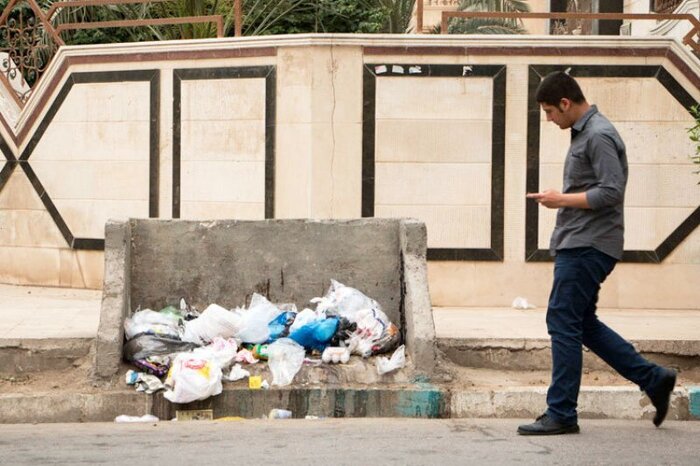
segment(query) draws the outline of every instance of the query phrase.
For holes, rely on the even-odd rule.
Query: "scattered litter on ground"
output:
[[[406,346],[402,345],[398,348],[397,348],[390,358],[382,357],[377,358],[377,362],[376,360],[378,374],[381,375],[385,374],[404,367],[405,363],[405,347]]]
[[[137,391],[142,391],[148,394],[154,393],[160,390],[165,389],[164,385],[158,377],[145,373],[128,370],[125,377],[127,385],[135,385]]]
[[[294,303],[274,304],[262,295],[254,293],[247,308],[240,307],[230,310],[212,302],[201,313],[181,298],[179,307],[169,305],[158,311],[138,308],[125,322],[124,358],[141,371],[129,371],[126,382],[147,393],[165,389],[164,397],[173,403],[187,403],[219,394],[223,390],[222,381],[233,382],[248,378],[249,389],[266,389],[271,386],[261,375],[253,374],[243,367],[266,361],[272,375],[272,386],[289,386],[303,365],[347,364],[353,354],[364,358],[392,351],[400,344],[400,332],[383,311],[379,303],[356,289],[331,279],[331,285],[325,296],[311,299],[316,309],[305,308],[299,313]],[[405,356],[402,345],[390,358],[377,359],[377,369],[381,375],[405,366]]]
[[[235,364],[232,368],[228,376],[225,377],[225,380],[233,382],[234,381],[238,381],[250,376],[250,372],[242,368],[241,364]]]
[[[115,418],[114,423],[155,423],[159,422],[159,418],[151,414],[147,414],[142,416],[138,416],[120,415]]]
[[[262,387],[262,377],[260,376],[250,376],[249,379],[249,388],[252,389],[261,389]]]
[[[293,414],[292,411],[287,410],[283,409],[272,409],[269,414],[268,417],[270,419],[291,419]]]
[[[535,305],[531,303],[529,303],[527,299],[523,297],[516,297],[513,301],[511,306],[515,309],[525,310],[530,309],[536,309]]]

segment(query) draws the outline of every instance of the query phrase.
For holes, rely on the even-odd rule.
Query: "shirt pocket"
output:
[[[593,172],[589,161],[584,149],[580,148],[575,148],[569,151],[565,169],[565,180],[569,186],[573,187],[585,184],[593,174]]]

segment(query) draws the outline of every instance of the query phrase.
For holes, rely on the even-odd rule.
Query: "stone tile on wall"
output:
[[[451,163],[377,163],[375,174],[375,203],[380,204],[426,205],[490,205],[491,189],[491,165],[486,163],[455,164]]]
[[[617,290],[621,305],[627,308],[638,309],[685,309],[698,310],[697,290],[698,276],[700,276],[700,264],[627,264],[621,263],[616,267],[617,283]]]
[[[198,80],[184,80],[181,84],[182,103],[181,108],[181,121],[196,120],[214,121],[219,120],[265,120],[265,78],[235,78],[233,79]]]
[[[625,210],[625,248],[629,250],[654,250],[687,218],[692,214],[695,209],[691,207],[665,207],[661,208],[633,207],[627,206]]]
[[[692,124],[683,122],[624,122],[614,123],[625,143],[628,160],[629,164],[667,164],[690,165],[689,155],[693,153],[694,147],[687,133],[687,129]]]
[[[32,186],[29,180],[22,169],[17,167],[0,192],[0,210],[6,209],[29,210],[43,210],[44,208],[40,198]]]
[[[313,126],[307,123],[293,124],[286,123],[277,125],[276,130],[275,179],[276,188],[275,205],[275,218],[302,218],[311,217],[312,161],[313,139]]]
[[[547,250],[549,249],[550,239],[556,223],[556,219],[557,209],[549,209],[542,206],[538,207],[539,212],[538,233],[538,248]]]
[[[314,123],[358,123],[362,121],[363,69],[363,53],[360,47],[312,47],[309,56],[313,63],[313,74],[312,79],[309,83],[313,88],[311,112]]]
[[[29,284],[39,286],[59,286],[60,267],[59,250],[50,248],[36,248],[0,246],[0,283]]]
[[[107,200],[148,200],[149,192],[149,166],[147,161],[53,161],[41,160],[43,161],[32,161],[31,166],[44,187],[54,201],[58,199]]]
[[[306,85],[281,85],[282,77],[278,75],[278,83],[276,91],[276,119],[278,124],[287,123],[309,123],[313,121],[312,108],[312,96],[314,91],[308,82]]]
[[[377,120],[376,125],[375,158],[376,162],[459,162],[466,163],[475,162],[490,163],[492,158],[491,149],[491,142],[492,124],[491,120],[462,120],[454,121],[442,120],[438,121],[426,119],[422,120]]]
[[[147,218],[149,214],[149,207],[148,200],[116,200],[112,199],[104,200],[82,199],[53,199],[57,209],[75,237],[86,238],[104,238],[104,227],[107,219],[125,219],[130,217]]]
[[[265,161],[265,120],[226,120],[212,121],[197,120],[183,122],[181,132],[181,161]]]
[[[75,122],[68,122],[54,121],[49,126],[29,158],[32,163],[38,161],[76,161],[80,162],[91,161],[131,161],[148,160],[150,141],[150,128],[146,121],[124,121],[106,122],[102,121],[88,122],[83,121]]]
[[[687,111],[663,86],[656,78],[624,78],[582,78],[578,80],[589,103],[597,105],[600,111],[609,119],[614,122],[627,121],[674,121],[687,122],[691,121]]]
[[[383,218],[416,218],[426,223],[428,234],[428,247],[433,248],[490,248],[491,244],[490,231],[490,206],[436,205],[390,205],[376,204],[375,209],[375,216]]]
[[[93,289],[101,289],[103,284],[104,268],[104,252],[100,251],[89,251],[80,250],[75,251],[86,288]]]
[[[209,161],[199,161],[195,162],[183,161],[181,171],[181,201],[221,201],[244,202],[265,202],[265,168],[263,162],[248,162],[226,161],[219,162]]]
[[[356,218],[361,216],[362,162],[362,123],[342,123],[334,122],[333,126],[323,123],[315,123],[311,125],[312,139],[310,169],[313,182],[310,187],[311,195],[310,216],[314,218]]]
[[[386,119],[417,120],[490,120],[492,115],[493,82],[491,78],[472,78],[466,79],[459,77],[455,78],[451,77],[439,78],[383,77],[377,80],[376,99],[376,120]]]
[[[66,242],[48,211],[44,210],[0,210],[0,246],[57,248],[66,247],[68,246]]]
[[[261,220],[265,218],[265,207],[264,202],[251,203],[231,202],[213,202],[191,201],[185,201],[181,203],[181,218],[186,219],[208,220],[209,219],[228,219],[251,220]]]
[[[645,165],[631,164],[629,168],[629,177],[625,204],[629,207],[690,207],[694,208],[700,205],[700,191],[697,187],[697,175],[693,173],[694,169],[691,163],[684,165]]]
[[[146,82],[118,82],[114,83],[81,83],[73,86],[54,118],[54,122],[113,121],[149,121],[150,95],[150,84]]]

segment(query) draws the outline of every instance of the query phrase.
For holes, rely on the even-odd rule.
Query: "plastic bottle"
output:
[[[256,344],[252,349],[251,351],[255,358],[258,359],[267,360],[268,358],[268,345],[266,344]]]
[[[268,417],[270,419],[288,419],[292,418],[292,412],[288,410],[280,409],[272,409],[269,414]]]

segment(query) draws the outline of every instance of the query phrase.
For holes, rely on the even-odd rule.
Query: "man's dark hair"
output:
[[[584,102],[585,98],[576,80],[564,72],[558,71],[549,74],[544,78],[538,87],[536,93],[536,98],[537,102],[559,107],[561,99],[565,98],[570,100],[575,103],[579,104]]]

